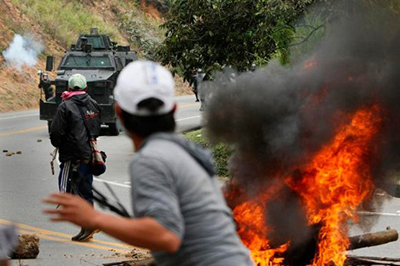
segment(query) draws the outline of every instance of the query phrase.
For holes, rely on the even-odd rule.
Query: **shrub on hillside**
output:
[[[61,1],[45,0],[11,0],[12,4],[16,5],[22,12],[29,17],[36,19],[46,33],[59,41],[64,47],[69,47],[70,43],[75,43],[78,37],[77,34],[89,33],[90,27],[97,27],[102,34],[110,34],[113,40],[118,36],[118,30],[108,23],[105,22],[102,17],[96,16],[96,14],[89,12],[86,3],[78,1],[69,1],[65,0]]]
[[[184,138],[185,137],[199,144],[204,147],[212,150],[215,163],[215,168],[218,176],[222,177],[226,177],[229,175],[228,166],[228,161],[233,153],[233,149],[221,143],[216,145],[211,145],[207,139],[205,135],[203,130],[195,130],[197,131],[192,131],[184,134]]]

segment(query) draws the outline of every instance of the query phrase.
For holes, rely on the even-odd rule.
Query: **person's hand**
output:
[[[96,229],[96,219],[101,213],[95,211],[91,205],[85,200],[80,197],[76,196],[66,193],[55,193],[44,199],[43,198],[43,202],[50,204],[59,205],[59,208],[55,209],[46,209],[42,211],[47,214],[54,215],[49,219],[54,222],[60,222],[67,221],[73,223],[77,225],[85,228]]]

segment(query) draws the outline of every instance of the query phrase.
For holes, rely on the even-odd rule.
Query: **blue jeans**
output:
[[[69,193],[75,194],[80,196],[86,200],[93,205],[93,192],[92,190],[93,176],[90,170],[90,165],[80,162],[67,161],[60,164],[60,170],[58,182],[60,192]]]

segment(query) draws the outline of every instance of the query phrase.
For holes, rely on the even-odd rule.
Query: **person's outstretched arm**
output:
[[[145,248],[152,250],[161,250],[171,253],[175,253],[179,248],[181,244],[181,239],[175,234],[164,227],[153,218],[149,217],[137,218],[128,218],[120,217],[96,211],[82,198],[66,193],[59,193],[51,195],[43,201],[47,203],[61,206],[57,209],[44,209],[44,213],[55,215],[49,219],[55,222],[63,222],[65,221],[73,223],[84,228],[99,229],[105,233],[134,246]]]

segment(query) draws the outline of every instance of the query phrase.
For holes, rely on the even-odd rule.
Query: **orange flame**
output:
[[[232,201],[232,199],[240,195],[244,202],[233,209],[233,214],[238,228],[237,231],[245,246],[247,246],[251,253],[252,258],[256,266],[275,266],[282,265],[284,258],[278,256],[287,250],[289,243],[284,244],[277,248],[271,249],[267,234],[272,229],[268,227],[264,216],[266,208],[266,205],[273,195],[277,195],[284,184],[281,182],[269,183],[270,186],[262,193],[250,199],[248,197],[243,191],[236,186],[230,188],[231,192],[226,195],[228,200]]]
[[[345,252],[349,245],[347,223],[348,219],[357,220],[356,209],[370,194],[373,188],[371,177],[369,156],[373,151],[373,141],[378,132],[382,123],[381,110],[377,105],[369,108],[362,108],[355,113],[349,124],[341,127],[332,141],[318,152],[309,163],[301,168],[302,176],[299,181],[288,177],[285,183],[299,194],[303,201],[308,216],[309,224],[321,224],[319,235],[318,249],[312,265],[344,265],[346,257]],[[288,249],[289,242],[276,249],[271,249],[266,233],[271,229],[266,226],[264,214],[266,205],[271,191],[266,191],[254,199],[249,200],[234,208],[233,213],[238,226],[238,232],[244,244],[250,249],[254,262],[259,266],[269,266],[282,265],[284,259],[277,257]]]
[[[310,224],[321,223],[322,226],[319,235],[318,253],[314,260],[312,265],[326,265],[330,263],[337,265],[343,265],[346,258],[344,253],[349,245],[347,235],[348,231],[347,224],[348,219],[357,220],[356,209],[371,192],[373,187],[368,157],[373,152],[372,141],[378,132],[382,121],[379,108],[374,106],[370,108],[363,108],[357,111],[353,117],[350,124],[341,128],[331,143],[322,148],[315,156],[310,163],[304,167],[302,179],[300,182],[288,179],[288,183],[302,198],[306,207]]]
[[[275,258],[276,254],[282,253],[287,250],[288,244],[283,245],[276,249],[271,249],[268,239],[266,237],[269,228],[265,226],[265,222],[263,214],[265,207],[261,200],[257,201],[253,200],[254,201],[248,201],[236,207],[233,211],[234,216],[238,226],[238,232],[243,242],[249,249],[253,260],[257,266],[270,266],[281,265],[283,258]]]

